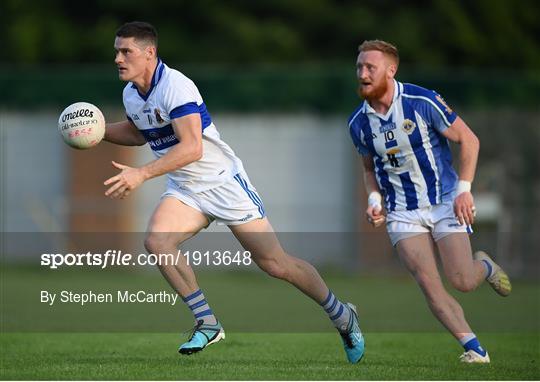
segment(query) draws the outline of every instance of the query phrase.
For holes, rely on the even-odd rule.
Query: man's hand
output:
[[[369,205],[366,211],[366,217],[368,222],[372,224],[376,228],[380,226],[385,222],[386,218],[382,211],[382,208],[379,206],[373,206]]]
[[[108,179],[103,184],[107,186],[113,184],[105,193],[105,195],[113,199],[118,198],[122,199],[129,195],[131,191],[138,187],[146,180],[140,168],[134,168],[112,161],[112,165],[121,171],[119,174]]]
[[[474,204],[474,200],[471,192],[463,191],[457,196],[454,201],[454,211],[457,219],[460,224],[472,225],[474,222],[474,218],[476,214],[476,210]]]

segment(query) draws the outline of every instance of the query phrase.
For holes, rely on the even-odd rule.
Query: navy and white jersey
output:
[[[392,103],[386,115],[379,114],[365,101],[357,108],[348,121],[351,137],[358,151],[363,155],[373,156],[376,178],[383,195],[385,206],[388,211],[413,210],[452,200],[457,181],[457,175],[452,166],[452,158],[448,141],[441,133],[455,121],[457,116],[437,93],[412,84],[405,84],[394,81],[394,94]]]
[[[178,71],[170,68],[159,59],[147,94],[141,94],[133,83],[128,83],[123,92],[123,101],[128,119],[133,122],[146,139],[155,156],[159,158],[166,154],[171,147],[179,143],[172,126],[171,121],[176,118],[195,113],[200,114],[202,125],[202,134],[203,154],[201,159],[167,174],[169,183],[173,182],[178,188],[192,193],[205,191],[219,186],[230,180],[243,169],[242,163],[227,144],[222,141],[203,100],[195,84],[187,77]]]

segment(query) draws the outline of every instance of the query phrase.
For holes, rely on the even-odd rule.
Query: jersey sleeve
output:
[[[457,118],[457,114],[450,108],[442,97],[435,91],[431,91],[430,98],[431,104],[429,109],[429,113],[432,125],[437,131],[442,132],[448,128]]]
[[[166,113],[168,113],[171,120],[190,114],[196,113],[200,113],[198,103],[200,99],[200,95],[194,83],[188,79],[175,76],[171,78],[169,85],[165,91],[163,101]]]

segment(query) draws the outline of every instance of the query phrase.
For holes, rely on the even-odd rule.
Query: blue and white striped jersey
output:
[[[167,174],[168,180],[183,190],[191,192],[202,192],[219,186],[230,180],[243,169],[242,163],[229,146],[222,141],[203,100],[195,84],[187,77],[178,71],[170,68],[159,59],[153,76],[151,87],[146,94],[141,94],[133,83],[128,83],[123,92],[123,101],[128,119],[134,123],[147,141],[157,159],[166,154],[168,150],[179,142],[172,127],[171,120],[193,113],[200,114],[202,126],[203,155],[201,159]]]
[[[376,178],[383,195],[387,211],[412,210],[452,200],[458,177],[452,166],[452,158],[448,141],[441,133],[453,123],[457,116],[437,93],[412,84],[405,84],[395,81],[393,101],[386,115],[379,114],[365,101],[357,108],[348,121],[351,137],[358,151],[363,155],[371,155],[374,160]]]

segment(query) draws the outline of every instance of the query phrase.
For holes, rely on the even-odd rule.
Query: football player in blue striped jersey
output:
[[[464,347],[462,362],[486,363],[490,361],[487,351],[483,349],[466,320],[461,306],[444,288],[436,264],[434,251],[438,250],[446,277],[455,288],[464,292],[473,291],[485,278],[500,295],[507,296],[512,288],[506,273],[484,252],[472,253],[469,237],[475,216],[475,209],[471,186],[475,173],[479,149],[479,140],[467,125],[445,102],[439,94],[416,85],[398,82],[395,78],[399,63],[398,51],[392,44],[379,40],[371,40],[360,44],[356,65],[359,94],[364,100],[348,120],[351,138],[363,158],[365,187],[368,195],[367,220],[376,227],[385,223],[390,239],[403,263],[415,278],[422,291],[431,310],[438,319]],[[460,145],[459,174],[453,168],[449,141]]]

